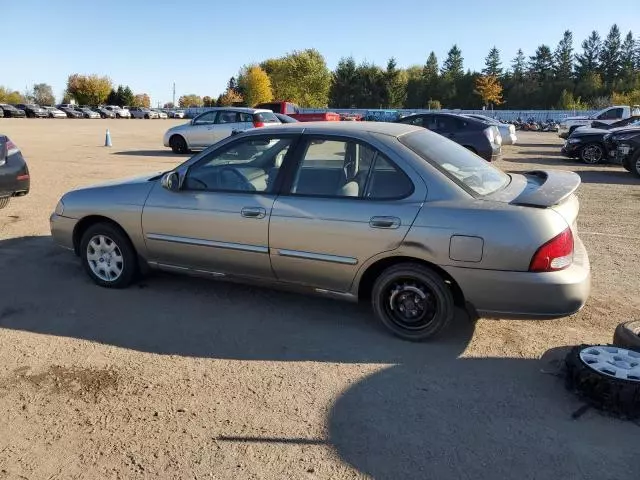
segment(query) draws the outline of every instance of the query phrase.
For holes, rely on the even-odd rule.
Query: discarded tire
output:
[[[565,360],[567,369],[566,382],[567,388],[575,392],[590,405],[601,410],[620,416],[632,419],[640,418],[640,352],[616,346],[591,345],[581,345],[573,348],[567,355]]]
[[[618,325],[615,330],[613,340],[614,345],[635,350],[640,352],[640,321],[630,321]]]

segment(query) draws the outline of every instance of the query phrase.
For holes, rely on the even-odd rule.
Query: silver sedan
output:
[[[185,153],[191,150],[203,149],[237,132],[272,124],[281,123],[271,110],[236,107],[221,107],[219,108],[212,108],[194,118],[188,123],[168,129],[163,138],[164,146],[169,147],[176,153]]]
[[[378,320],[393,333],[410,341],[431,338],[452,320],[455,306],[465,307],[474,315],[504,318],[554,318],[572,314],[583,306],[591,288],[588,256],[575,228],[579,205],[574,193],[581,181],[575,173],[562,171],[539,171],[508,175],[450,140],[422,128],[401,124],[358,122],[290,123],[252,130],[228,138],[194,156],[171,171],[72,191],[63,196],[51,217],[51,232],[56,242],[78,254],[89,277],[102,287],[121,288],[132,284],[140,271],[155,269],[293,288],[340,299],[369,301]]]
[[[466,116],[477,119],[489,124],[497,127],[500,133],[502,140],[502,145],[514,145],[517,141],[515,126],[510,124],[506,124],[499,121],[491,117],[485,115],[477,114],[466,114],[463,116]]]

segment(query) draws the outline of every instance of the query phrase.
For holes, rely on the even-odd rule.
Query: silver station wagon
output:
[[[575,173],[560,171],[534,171],[522,174],[506,174],[456,143],[422,128],[400,124],[360,122],[323,122],[280,125],[247,131],[220,141],[169,172],[75,190],[64,195],[50,218],[54,241],[78,254],[88,275],[101,287],[125,288],[149,268],[288,287],[343,299],[370,301],[376,317],[393,333],[408,340],[423,340],[434,336],[451,321],[456,306],[465,307],[474,315],[502,318],[553,318],[569,315],[582,308],[590,291],[589,259],[575,228],[579,205],[574,192],[581,182]]]

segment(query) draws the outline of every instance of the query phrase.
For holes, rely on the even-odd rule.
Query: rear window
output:
[[[254,118],[256,122],[269,123],[280,123],[280,122],[273,112],[259,112],[254,114]]]
[[[490,194],[501,189],[507,185],[510,179],[508,175],[465,148],[444,138],[425,131],[418,131],[399,137],[400,142],[442,172],[460,186],[474,194],[482,196]]]

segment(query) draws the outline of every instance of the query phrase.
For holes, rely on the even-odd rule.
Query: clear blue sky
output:
[[[635,27],[635,36],[640,35],[640,0],[618,0],[612,3],[601,0],[536,0],[532,2],[513,0],[440,0],[241,0],[237,2],[205,0],[127,0],[94,1],[88,0],[0,0],[2,60],[0,68],[0,84],[21,91],[35,83],[44,82],[53,85],[55,95],[60,97],[70,73],[94,73],[108,75],[115,84],[129,84],[135,93],[149,93],[154,104],[172,100],[172,82],[176,82],[176,98],[187,93],[216,96],[224,90],[227,81],[242,65],[281,55],[293,50],[314,47],[324,55],[330,68],[334,68],[341,56],[353,55],[357,62],[365,60],[382,65],[393,55],[401,66],[423,64],[432,49],[441,63],[454,42],[461,48],[466,68],[481,69],[489,48],[495,45],[500,49],[504,66],[509,64],[519,47],[529,56],[540,43],[548,43],[553,49],[567,28],[574,32],[574,49],[594,28],[604,37],[613,23],[617,23],[624,35]]]

